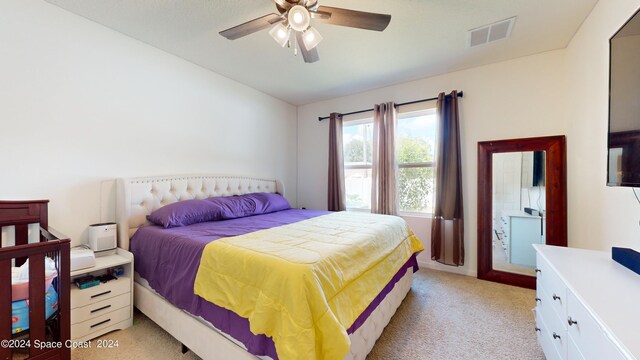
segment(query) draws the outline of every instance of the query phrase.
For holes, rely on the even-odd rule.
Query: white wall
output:
[[[327,185],[328,121],[318,122],[318,116],[325,116],[332,112],[345,112],[369,108],[376,103],[389,101],[404,102],[437,95],[440,91],[463,90],[465,95],[460,101],[463,178],[466,259],[465,266],[457,268],[443,266],[430,261],[429,220],[424,218],[409,218],[409,224],[423,241],[427,250],[421,254],[419,259],[423,265],[474,275],[477,267],[477,142],[489,140],[565,134],[567,127],[565,112],[565,50],[559,50],[401,84],[376,90],[298,107],[298,205],[310,208],[326,209]]]
[[[295,205],[296,183],[296,108],[283,102],[44,2],[36,0],[0,1],[0,163],[3,173],[0,177],[0,199],[50,199],[50,225],[73,238],[74,244],[87,239],[87,225],[100,221],[100,194],[102,181],[119,177],[205,172],[255,175],[283,179],[288,197]]]
[[[569,123],[568,140],[568,196],[569,246],[608,250],[613,245],[640,249],[640,206],[629,188],[606,187],[608,104],[609,48],[608,40],[640,6],[640,0],[629,0],[609,1],[601,0],[576,34],[566,51],[567,71],[567,118]]]

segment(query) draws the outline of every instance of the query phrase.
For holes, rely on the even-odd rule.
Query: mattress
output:
[[[325,211],[291,209],[274,213],[222,221],[202,223],[176,228],[166,229],[156,226],[146,226],[139,229],[132,238],[130,247],[135,257],[137,273],[151,289],[177,307],[205,320],[221,332],[241,343],[251,354],[277,359],[275,347],[271,339],[263,335],[255,335],[250,332],[248,320],[232,312],[208,302],[193,293],[193,287],[202,252],[206,244],[219,238],[228,237],[296,222],[327,214]],[[410,267],[417,272],[417,263],[414,255],[398,272],[366,310],[347,331],[350,334],[356,331],[406,273]]]

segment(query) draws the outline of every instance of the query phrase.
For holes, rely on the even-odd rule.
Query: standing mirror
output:
[[[543,244],[566,246],[567,242],[566,207],[566,173],[565,140],[564,136],[545,137],[479,142],[478,147],[478,278],[530,288],[535,288],[535,275],[536,255],[532,244]]]

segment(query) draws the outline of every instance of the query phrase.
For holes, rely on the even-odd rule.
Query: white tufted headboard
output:
[[[284,196],[284,188],[281,181],[239,176],[203,175],[176,175],[168,176],[129,178],[118,179],[116,201],[116,219],[118,226],[118,247],[129,250],[129,238],[141,226],[149,223],[146,218],[151,212],[163,206],[177,201],[193,199],[202,199],[212,197],[238,195],[257,192],[278,193]]]

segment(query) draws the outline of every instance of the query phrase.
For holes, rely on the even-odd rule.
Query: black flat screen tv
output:
[[[545,186],[545,151],[534,151],[533,156],[533,167],[532,186]]]
[[[614,186],[640,187],[640,29],[640,13],[636,12],[610,39],[609,111],[608,150],[607,185]]]

